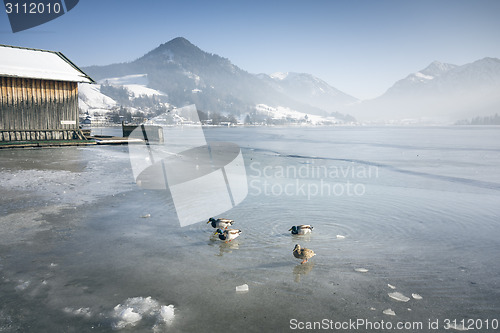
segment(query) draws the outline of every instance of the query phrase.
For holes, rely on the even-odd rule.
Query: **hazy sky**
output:
[[[6,13],[0,11],[0,43],[5,44],[61,51],[79,66],[100,65],[134,60],[161,44],[179,36],[183,36],[202,49],[229,59],[237,66],[252,73],[271,73],[279,71],[307,72],[319,77],[338,89],[361,99],[377,97],[398,80],[425,67],[434,60],[461,65],[486,57],[500,57],[500,0],[394,1],[302,1],[262,1],[258,0],[244,1],[88,0],[80,0],[79,4],[67,14],[38,27],[12,34]]]

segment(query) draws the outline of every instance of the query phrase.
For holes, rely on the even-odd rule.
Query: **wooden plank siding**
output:
[[[0,141],[41,140],[68,140],[79,134],[78,107],[78,83],[74,82],[8,77],[0,77]]]

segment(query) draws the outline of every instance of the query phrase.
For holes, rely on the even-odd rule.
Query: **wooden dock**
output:
[[[145,144],[145,140],[122,137],[96,135],[94,136],[85,136],[85,140],[36,140],[14,141],[0,141],[0,149],[15,148],[31,148],[54,147],[80,146],[99,145],[112,145],[135,144]]]
[[[43,141],[20,141],[0,142],[0,149],[15,148],[28,148],[49,147],[55,147],[78,146],[85,146],[98,144],[92,140],[45,140]]]
[[[100,135],[97,135],[93,136],[88,136],[87,138],[96,142],[96,144],[101,145],[110,145],[129,144],[143,144],[146,142],[143,140],[124,137],[106,136]]]

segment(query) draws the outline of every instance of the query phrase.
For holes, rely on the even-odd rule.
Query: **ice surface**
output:
[[[247,284],[242,284],[244,285],[236,286],[236,292],[245,292],[249,291],[249,288]]]
[[[389,297],[390,297],[396,300],[403,302],[407,302],[411,299],[410,298],[406,296],[399,292],[394,292],[392,293],[388,293]]]
[[[33,322],[44,323],[45,331],[60,332],[70,327],[76,332],[87,332],[93,324],[111,332],[111,324],[126,324],[138,314],[143,319],[124,327],[123,331],[151,332],[151,328],[158,331],[198,332],[227,330],[227,321],[216,314],[222,309],[231,308],[231,328],[235,331],[255,330],[261,326],[278,332],[297,313],[293,306],[300,299],[304,320],[317,318],[384,317],[383,310],[394,306],[402,320],[443,319],[445,314],[466,319],[472,308],[482,319],[497,316],[500,303],[494,286],[498,278],[498,189],[475,186],[474,179],[500,183],[498,170],[500,131],[476,129],[444,130],[456,133],[457,145],[436,135],[434,143],[426,141],[435,130],[405,128],[403,141],[387,133],[397,129],[279,129],[249,128],[243,129],[213,129],[213,136],[227,141],[229,135],[240,143],[247,164],[259,161],[258,170],[270,165],[278,165],[307,168],[313,166],[346,166],[352,162],[304,159],[283,156],[290,153],[358,159],[390,165],[403,170],[444,173],[449,169],[457,176],[470,179],[468,184],[380,168],[379,178],[355,180],[367,186],[364,197],[316,196],[307,201],[300,195],[273,197],[251,193],[244,202],[229,212],[239,228],[249,231],[238,247],[210,240],[210,227],[203,223],[178,228],[174,213],[163,208],[174,207],[156,193],[138,190],[132,177],[128,157],[122,158],[121,146],[32,150],[2,150],[0,156],[0,186],[7,191],[1,201],[0,262],[3,266],[0,278],[0,327],[7,325],[9,316],[18,332],[28,331]],[[328,255],[306,275],[300,270],[302,281],[296,284],[295,264],[289,260],[295,240],[287,233],[291,220],[310,221],[312,211],[319,231],[305,245]],[[251,293],[220,296],[228,289],[227,281],[255,286]],[[179,307],[169,331],[162,315],[162,305]],[[156,301],[149,312],[142,310],[127,298],[138,296]],[[388,297],[388,292],[400,291],[413,299],[404,304]],[[83,169],[71,172],[61,169],[61,164],[73,162],[83,163]],[[410,294],[433,295],[437,290],[439,295],[424,305]],[[253,168],[248,168],[250,182],[262,181]],[[274,177],[268,181],[281,186],[288,184],[288,179]],[[32,283],[23,292],[13,289],[28,280]],[[60,309],[61,320],[50,320],[55,308]],[[307,185],[318,183],[320,179],[299,179]],[[346,235],[349,241],[335,241],[337,234]],[[151,212],[151,218],[138,223],[140,216]],[[354,271],[368,266],[371,274]],[[84,316],[85,307],[90,307],[91,319]],[[123,316],[113,311],[118,303]],[[270,224],[260,232],[262,221]],[[364,130],[376,134],[362,137]],[[398,288],[391,291],[387,281]],[[47,287],[40,284],[41,280],[48,280]],[[344,179],[330,179],[335,183]]]

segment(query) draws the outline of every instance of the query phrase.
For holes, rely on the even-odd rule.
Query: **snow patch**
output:
[[[139,97],[145,95],[150,97],[156,95],[167,95],[159,91],[148,87],[149,82],[147,74],[134,74],[132,75],[127,75],[122,77],[106,78],[98,82],[102,84],[106,83],[115,86],[122,86],[128,90],[134,97]]]
[[[111,98],[101,93],[100,90],[101,85],[97,84],[90,85],[88,84],[79,84],[79,108],[86,112],[93,113],[98,110],[101,111],[105,110],[106,111],[111,109],[117,105],[117,102]]]
[[[425,79],[430,80],[434,79],[434,77],[429,75],[426,75],[420,72],[419,72],[415,73],[415,75],[416,77]]]

